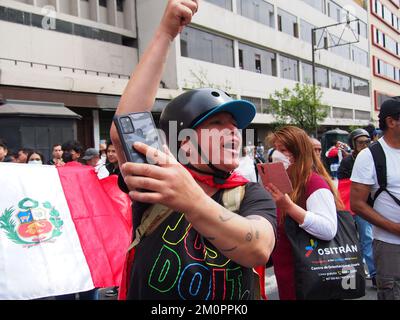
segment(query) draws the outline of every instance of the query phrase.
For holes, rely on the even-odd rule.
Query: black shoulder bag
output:
[[[365,296],[365,275],[363,261],[355,224],[350,212],[346,211],[338,211],[337,216],[338,220],[336,236],[332,240],[328,241],[321,240],[311,235],[299,227],[295,221],[287,216],[285,224],[286,233],[292,247],[294,266],[296,296],[298,300],[321,300],[344,299],[355,299]]]

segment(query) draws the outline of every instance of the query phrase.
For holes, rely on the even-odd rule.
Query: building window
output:
[[[274,6],[271,4],[263,0],[251,0],[253,1],[245,0],[237,0],[237,10],[238,14],[273,28],[275,27],[274,18]]]
[[[278,30],[285,33],[298,38],[298,28],[297,17],[281,9],[278,9]]]
[[[307,42],[311,44],[312,42],[312,29],[316,27],[315,26],[301,19],[300,20],[300,37],[302,40]]]
[[[56,19],[56,30],[49,29],[48,32],[60,32],[102,41],[130,47],[137,48],[137,39],[124,36],[123,35],[95,28],[73,23],[64,20]],[[25,12],[0,6],[0,21],[2,20],[16,23],[35,27],[42,28],[43,15]]]
[[[376,75],[392,81],[399,82],[400,82],[400,69],[382,60],[375,57],[375,71]]]
[[[333,118],[340,119],[353,119],[353,109],[348,109],[342,108],[334,107],[333,106],[332,111]]]
[[[292,80],[299,81],[299,72],[298,68],[299,68],[298,64],[299,64],[298,60],[297,60],[287,57],[281,55],[280,58],[280,67],[281,75],[280,73],[281,78]]]
[[[369,97],[370,96],[369,83],[368,81],[360,79],[354,78],[353,79],[354,94],[362,95],[365,96]]]
[[[378,46],[386,50],[395,55],[400,57],[400,42],[396,42],[395,40],[384,33],[375,27],[373,27],[374,32],[373,43]]]
[[[206,0],[206,1],[214,4],[221,7],[226,9],[232,11],[232,0]]]
[[[256,107],[257,113],[261,113],[268,114],[270,113],[270,100],[256,97],[246,96],[241,96],[242,101],[243,100],[246,100],[252,102]]]
[[[327,12],[326,11],[325,6],[325,0],[302,0],[314,8],[323,13]]]
[[[366,23],[360,20],[359,23],[359,35],[367,39],[368,39],[368,27]]]
[[[331,47],[330,49],[332,52],[346,59],[351,60],[351,56],[350,45],[345,45],[346,41],[343,39],[341,39],[331,34],[330,37],[332,38],[333,42],[331,45],[339,45],[341,46]]]
[[[99,5],[103,7],[107,7],[107,0],[99,0]]]
[[[331,85],[332,89],[351,93],[351,77],[337,72],[332,71],[331,74]]]
[[[317,85],[321,87],[329,87],[328,84],[329,84],[328,79],[328,71],[326,68],[316,67],[315,72],[315,77],[316,85]],[[302,62],[302,79],[303,83],[310,84],[311,86],[312,82],[312,65],[308,63],[304,62]]]
[[[243,61],[243,50],[241,49],[239,49],[239,68],[242,69],[244,68]]]
[[[259,54],[255,54],[255,66],[256,72],[261,73],[261,56]]]
[[[369,67],[369,53],[355,46],[352,46],[352,57],[354,62],[358,64],[360,64],[364,66]]]
[[[241,96],[241,99],[244,100],[248,101],[252,103],[256,106],[257,113],[262,113],[262,99],[257,97],[243,96]]]
[[[234,67],[233,41],[229,39],[191,27],[186,27],[181,35],[181,54],[182,56],[200,60],[227,66]]]
[[[268,50],[255,47],[245,44],[239,42],[239,67],[245,70],[256,72],[268,75],[277,76],[276,67],[276,54]]]
[[[328,4],[328,13],[329,17],[330,17],[338,22],[341,22],[345,20],[342,18],[346,16],[345,12],[342,8],[341,6],[332,1],[329,1]]]
[[[117,10],[119,12],[123,12],[124,10],[124,0],[116,0]]]
[[[398,32],[400,32],[400,17],[399,17],[395,14],[386,6],[382,4],[380,0],[373,0],[372,4],[373,4],[371,9],[372,13],[382,19],[385,23]],[[398,9],[394,11],[398,12]]]
[[[355,110],[355,119],[358,120],[370,120],[371,118],[371,113],[367,111],[365,111]]]

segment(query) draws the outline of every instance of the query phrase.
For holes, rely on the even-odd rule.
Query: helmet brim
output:
[[[220,105],[214,108],[205,114],[200,117],[200,119],[196,120],[192,127],[194,129],[206,120],[218,113],[223,112],[227,112],[231,114],[235,120],[237,125],[237,129],[245,129],[251,123],[254,118],[256,114],[256,107],[251,102],[244,100],[233,100]]]

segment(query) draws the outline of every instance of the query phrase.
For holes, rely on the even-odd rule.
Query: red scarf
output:
[[[249,181],[238,173],[234,172],[227,178],[223,184],[216,184],[214,181],[214,177],[211,175],[204,175],[196,172],[186,167],[185,167],[196,181],[203,183],[211,187],[219,189],[228,189],[247,184]]]

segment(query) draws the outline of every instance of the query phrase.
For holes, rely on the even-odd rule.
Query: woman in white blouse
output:
[[[337,209],[343,209],[343,204],[330,176],[320,160],[313,151],[313,146],[306,132],[299,128],[292,126],[288,126],[278,130],[269,136],[270,142],[278,151],[285,155],[290,164],[287,171],[294,190],[289,194],[283,194],[276,186],[269,184],[267,188],[275,199],[278,209],[278,241],[272,257],[278,285],[280,300],[296,300],[294,277],[294,267],[291,246],[285,232],[285,220],[288,215],[303,229],[310,234],[321,240],[330,240],[335,237],[337,229]]]

